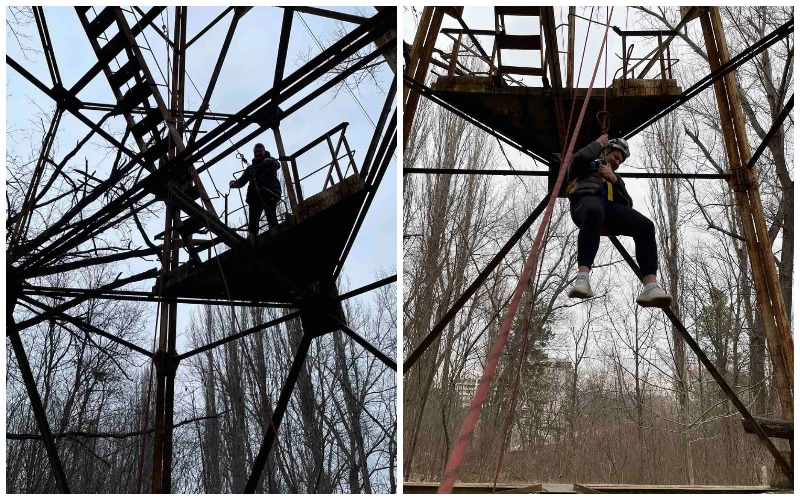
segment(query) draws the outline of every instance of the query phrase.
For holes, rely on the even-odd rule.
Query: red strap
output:
[[[522,295],[530,278],[531,272],[537,261],[546,225],[550,221],[558,193],[562,185],[568,165],[571,159],[580,127],[584,118],[604,47],[606,43],[610,21],[609,15],[604,37],[593,75],[583,102],[582,108],[560,169],[556,183],[550,194],[550,198],[532,248],[527,259],[522,275],[516,287],[509,306],[502,323],[500,332],[492,348],[487,362],[467,414],[462,423],[458,438],[445,467],[443,477],[437,493],[451,493],[475,428],[479,419],[482,407],[489,393],[491,381],[495,373],[518,307]]]

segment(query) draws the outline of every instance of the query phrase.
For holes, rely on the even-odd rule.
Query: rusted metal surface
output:
[[[753,177],[748,190],[748,197],[751,205],[759,252],[763,261],[766,281],[773,311],[778,329],[780,350],[784,358],[789,388],[793,393],[793,369],[794,365],[792,336],[788,313],[780,286],[771,246],[771,242],[764,217],[764,212],[758,187],[757,173],[751,168],[749,174]],[[732,165],[732,170],[745,169],[751,158],[751,154],[737,82],[733,73],[729,73],[724,77],[731,106],[731,112],[735,125],[734,129],[739,146],[741,161]],[[719,50],[720,63],[724,64],[730,60],[725,34],[718,7],[710,7],[709,13],[716,37]]]
[[[552,125],[558,121],[559,110],[570,109],[571,99],[566,92],[556,95],[554,90],[541,87],[497,86],[494,80],[487,76],[455,76],[437,78],[430,87],[435,95],[457,109],[505,136],[542,158],[548,158],[560,152],[561,137],[558,128]],[[607,90],[606,109],[614,118],[613,134],[620,136],[629,133],[680,99],[681,89],[674,80],[667,81],[666,92],[661,91],[660,82],[628,80],[628,87],[623,88],[619,80],[615,80],[612,89]],[[600,135],[600,126],[591,119],[580,130],[578,144],[588,143]],[[590,99],[587,112],[591,117],[604,108],[603,93],[596,93]],[[586,88],[574,88],[571,96],[581,100],[586,94]]]
[[[756,433],[756,424],[761,427],[767,436],[772,437],[793,440],[793,422],[791,421],[755,417],[754,421],[743,419],[740,421],[745,432],[750,433]]]
[[[788,330],[788,322],[782,295],[779,288],[761,204],[754,170],[745,169],[751,155],[744,128],[742,113],[734,76],[728,73],[714,83],[715,94],[720,115],[725,146],[732,175],[731,185],[737,205],[752,273],[758,308],[767,339],[777,390],[781,404],[783,419],[793,420],[792,374],[793,370],[793,348],[790,331],[783,334],[781,330]],[[718,15],[718,9],[713,7],[700,17],[711,69],[715,70],[729,61],[720,22],[713,22]]]
[[[419,26],[411,52],[410,63],[406,69],[405,74],[419,81],[425,81],[438,34],[445,14],[445,7],[424,7],[422,20]],[[419,93],[411,91],[408,87],[404,87],[403,124],[403,146],[405,150],[415,116],[419,101]]]

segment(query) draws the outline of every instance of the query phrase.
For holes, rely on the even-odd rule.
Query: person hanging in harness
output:
[[[631,155],[627,142],[621,138],[609,140],[606,133],[574,154],[568,169],[569,181],[567,191],[570,203],[570,212],[573,222],[579,227],[578,242],[578,273],[568,294],[569,298],[589,298],[593,296],[589,278],[589,273],[599,248],[601,232],[605,228],[605,234],[632,236],[635,242],[637,261],[642,273],[643,290],[636,300],[641,307],[670,307],[673,297],[663,291],[656,279],[658,262],[654,223],[649,219],[632,208],[632,199],[626,190],[624,182],[616,172],[620,164]]]
[[[249,183],[246,199],[249,206],[248,219],[249,241],[254,243],[259,230],[259,224],[262,212],[265,212],[270,229],[277,227],[278,223],[276,208],[281,196],[281,186],[277,176],[280,165],[279,161],[271,156],[262,143],[257,143],[254,148],[253,153],[254,157],[251,164],[244,171],[240,178],[230,182],[229,188],[240,188]]]

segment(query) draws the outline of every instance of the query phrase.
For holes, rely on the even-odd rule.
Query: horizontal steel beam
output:
[[[338,298],[340,300],[345,300],[361,294],[389,284],[397,281],[397,276],[396,274],[380,280],[373,283],[350,291],[340,295]]]
[[[332,19],[355,24],[362,24],[368,21],[369,18],[335,11],[313,7],[301,6],[292,6],[291,9],[295,10],[295,11]]]
[[[150,358],[154,358],[154,354],[145,349],[115,335],[111,334],[80,319],[69,315],[37,300],[23,295],[20,300],[27,302],[42,310],[46,313],[70,323],[83,330],[91,332],[107,339],[118,343],[132,350]]]
[[[160,302],[169,301],[184,304],[209,305],[253,307],[276,308],[291,308],[293,304],[285,303],[275,303],[254,301],[213,299],[196,299],[180,297],[164,296],[155,293],[124,290],[119,291],[96,289],[82,289],[58,287],[46,287],[22,285],[22,289],[26,294],[56,297],[82,297],[86,299],[92,298],[114,300],[149,302]]]
[[[265,329],[282,323],[300,316],[300,311],[296,311],[281,317],[247,329],[214,342],[179,355],[176,359],[179,361],[196,355],[211,349],[218,347],[227,343],[261,331]]]
[[[501,176],[510,175],[529,177],[545,177],[551,174],[547,171],[515,170],[491,169],[457,169],[435,168],[425,168],[407,167],[403,169],[403,174],[446,174],[495,175]],[[619,174],[625,178],[694,179],[729,179],[731,174],[679,173],[634,172],[633,172],[619,172]]]

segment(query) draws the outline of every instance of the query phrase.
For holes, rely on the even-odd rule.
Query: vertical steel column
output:
[[[735,196],[752,271],[757,302],[767,339],[783,416],[787,420],[793,420],[792,376],[793,372],[793,346],[784,303],[778,282],[758,190],[758,181],[754,169],[745,168],[750,158],[749,145],[744,128],[744,121],[734,75],[730,73],[713,84],[721,119],[721,127],[731,170],[730,184]],[[712,72],[729,60],[724,34],[719,17],[718,7],[710,7],[700,18]]]
[[[540,16],[541,30],[546,40],[546,48],[547,58],[550,62],[549,68],[553,107],[555,112],[556,123],[559,133],[559,151],[563,151],[567,143],[568,136],[567,125],[565,116],[566,114],[564,107],[561,73],[558,46],[558,40],[555,20],[554,7],[540,7]]]
[[[419,26],[411,52],[410,63],[405,73],[421,83],[425,83],[426,76],[445,11],[445,7],[425,7],[423,12],[422,21]],[[409,87],[404,86],[403,146],[405,150],[418,105],[419,99],[419,93],[410,91]],[[425,23],[430,20],[429,24]]]
[[[157,371],[157,381],[154,452],[152,479],[152,493],[171,493],[171,479],[174,403],[174,385],[177,353],[176,348],[177,302],[173,300],[168,300],[161,303],[161,324],[158,355],[156,359]],[[169,133],[167,156],[172,158],[179,153],[182,148],[184,97],[186,30],[187,12],[186,7],[176,7],[173,45],[171,94],[168,123],[176,132],[175,141]],[[165,210],[164,253],[164,276],[179,265],[180,246],[179,242],[180,236],[178,229],[180,222],[180,214],[168,200]]]
[[[165,391],[166,375],[165,365],[163,361],[167,348],[169,317],[171,310],[169,301],[159,302],[160,312],[159,342],[157,351],[154,360],[156,371],[156,391],[154,409],[154,432],[153,459],[151,481],[151,493],[162,493],[163,456]],[[171,207],[168,198],[165,214],[164,248],[162,256],[162,271],[160,279],[165,280],[170,268],[172,257],[173,234],[172,227]]]
[[[171,477],[173,442],[175,369],[176,371],[177,301],[170,301],[168,308],[169,312],[167,338],[167,347],[165,383],[165,403],[162,479],[161,492],[166,493],[171,493]],[[172,97],[173,103],[170,118],[174,120],[178,136],[182,141],[185,127],[183,115],[185,102],[184,96],[186,49],[187,7],[176,7],[173,66],[173,92]],[[174,210],[167,216],[172,216],[173,233],[170,237],[173,241],[171,255],[170,271],[179,266],[180,245],[177,241],[181,238],[178,229],[180,222],[180,216],[178,210]],[[178,144],[170,145],[174,156],[180,152]],[[195,183],[200,186],[199,180]]]
[[[570,6],[568,16],[568,36],[567,59],[567,78],[566,87],[568,90],[568,95],[571,100],[572,96],[573,88],[576,84],[574,81],[574,63],[575,41],[575,35],[576,21],[575,17],[576,11],[576,6]]]
[[[278,122],[273,129],[274,137],[278,154],[281,159],[282,172],[290,205],[290,210],[292,214],[296,214],[297,210],[298,200],[302,201],[302,197],[299,178],[294,160],[292,160],[294,168],[294,180],[290,174],[288,162],[283,159],[286,155],[280,132],[280,123]],[[283,77],[291,30],[293,19],[294,9],[287,7],[284,12],[276,62],[276,68],[273,83],[273,87],[279,94],[283,83]]]

